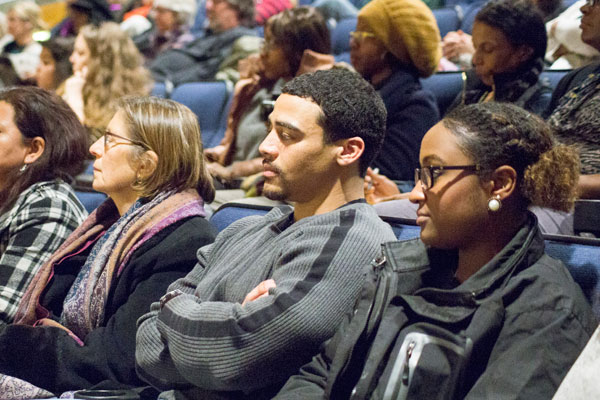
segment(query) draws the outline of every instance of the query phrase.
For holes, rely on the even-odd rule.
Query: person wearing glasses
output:
[[[572,208],[578,172],[577,154],[566,146],[555,144],[550,128],[538,117],[511,104],[491,102],[459,107],[425,134],[420,151],[420,166],[415,173],[417,181],[409,199],[418,205],[417,222],[421,229],[419,239],[384,244],[383,254],[370,269],[361,300],[323,351],[289,380],[276,399],[353,398],[487,399],[496,398],[549,399],[592,334],[597,324],[589,304],[563,264],[544,253],[544,242],[535,217],[526,207],[531,204],[564,210]]]
[[[356,31],[351,33],[350,42],[352,66],[368,81],[373,85],[383,99],[388,113],[384,146],[371,166],[390,179],[404,181],[412,181],[414,168],[418,165],[419,145],[423,136],[440,118],[436,101],[432,93],[422,88],[418,77],[427,77],[434,73],[441,57],[440,36],[436,21],[430,9],[420,0],[373,0],[363,7],[358,15]]]
[[[0,334],[0,388],[5,399],[14,387],[26,394],[20,398],[35,398],[77,389],[88,388],[101,382],[106,387],[121,385],[144,386],[135,373],[135,344],[136,322],[166,290],[169,284],[189,272],[195,262],[197,248],[213,242],[216,232],[205,218],[204,201],[211,201],[214,195],[211,179],[203,160],[197,117],[187,108],[173,101],[151,97],[135,97],[122,100],[104,135],[89,148],[95,158],[93,188],[110,196],[66,240],[34,277],[20,304],[13,324],[6,327]]]
[[[82,169],[88,145],[87,132],[67,104],[57,96],[35,87],[22,87],[0,91],[0,327],[12,322],[22,297],[30,281],[42,265],[59,247],[62,243],[86,218],[87,214],[69,184]]]

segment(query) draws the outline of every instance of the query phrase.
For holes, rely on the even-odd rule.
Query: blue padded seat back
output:
[[[441,115],[444,115],[458,94],[462,91],[463,83],[462,72],[440,72],[429,76],[431,77],[419,79],[424,89],[430,90],[434,94]]]
[[[596,317],[600,319],[600,287],[599,283],[600,269],[600,239],[594,239],[557,235],[545,235],[546,253],[551,256],[562,261],[568,268],[574,280],[578,283],[586,297],[590,302]]]
[[[545,70],[541,73],[540,77],[541,79],[545,79],[549,83],[551,88],[554,90],[556,87],[558,83],[567,73],[571,71],[572,70]]]
[[[207,148],[215,146],[219,144],[222,138],[220,130],[220,126],[222,113],[229,98],[229,92],[224,82],[196,82],[192,83],[185,83],[175,88],[172,94],[171,99],[183,104],[190,108],[197,116],[200,124],[203,146]]]
[[[236,203],[224,203],[220,208],[215,211],[211,217],[210,221],[216,229],[220,232],[226,228],[232,223],[239,219],[253,215],[265,215],[270,211],[272,207],[259,205]]]
[[[461,22],[460,16],[455,8],[441,8],[432,10],[434,16],[436,20],[442,38],[449,32],[458,30],[460,28]]]
[[[107,197],[105,194],[99,192],[91,191],[93,192],[81,191],[77,191],[76,189],[75,194],[76,196],[82,204],[88,213],[90,213],[98,207]]]
[[[420,227],[416,223],[414,219],[399,218],[387,216],[380,216],[382,220],[388,223],[391,227],[398,240],[406,240],[413,239],[420,236]]]
[[[336,55],[348,52],[350,51],[350,32],[356,29],[357,18],[347,18],[339,21],[333,29],[331,35],[332,53]]]
[[[151,93],[152,96],[160,97],[165,98],[167,97],[165,84],[161,82],[155,82],[152,90]]]

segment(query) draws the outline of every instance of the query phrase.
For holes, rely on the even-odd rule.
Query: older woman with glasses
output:
[[[203,202],[212,200],[214,192],[209,174],[203,161],[199,129],[195,115],[185,107],[169,100],[147,97],[122,100],[104,135],[91,146],[90,151],[95,157],[93,187],[109,196],[58,249],[35,277],[19,307],[15,321],[0,334],[0,380],[0,394],[18,390],[28,394],[24,398],[39,397],[41,389],[54,393],[90,387],[98,383],[143,386],[135,372],[135,343],[136,321],[164,293],[170,283],[186,274],[196,263],[196,249],[214,240],[214,230],[204,218]]]
[[[323,352],[302,368],[300,374],[290,379],[277,398],[354,398],[417,398],[430,399],[453,398],[550,398],[595,329],[596,323],[591,308],[564,265],[544,253],[544,242],[535,217],[526,207],[531,204],[566,210],[572,206],[578,172],[578,159],[572,149],[554,143],[550,128],[538,117],[510,104],[483,103],[458,108],[428,131],[422,142],[416,185],[410,195],[410,200],[418,205],[417,222],[421,229],[420,239],[385,244],[382,257],[373,266],[351,320],[342,326]]]

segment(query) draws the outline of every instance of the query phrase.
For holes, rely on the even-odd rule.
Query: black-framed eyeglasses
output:
[[[103,138],[104,140],[104,150],[106,151],[120,144],[137,145],[147,150],[151,149],[146,144],[140,141],[135,140],[127,138],[117,134],[111,132],[107,130],[105,130]],[[122,143],[113,141],[109,138],[116,138],[127,141],[129,143]]]
[[[439,177],[443,171],[448,170],[455,170],[478,171],[482,168],[478,165],[459,165],[457,166],[427,166],[415,169],[415,183],[420,181],[424,192],[425,191],[433,187],[435,182],[435,178]]]

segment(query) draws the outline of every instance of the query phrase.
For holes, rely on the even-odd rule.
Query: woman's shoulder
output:
[[[56,180],[39,182],[33,185],[23,192],[20,198],[23,204],[33,208],[58,208],[64,213],[74,213],[85,217],[87,213],[75,194],[71,186],[60,179],[54,179]]]

